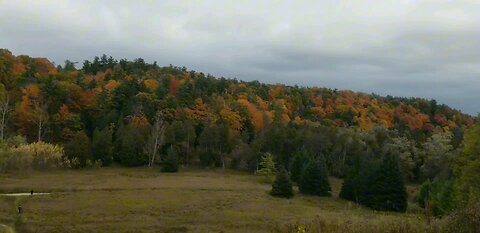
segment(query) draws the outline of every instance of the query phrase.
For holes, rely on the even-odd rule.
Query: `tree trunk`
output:
[[[38,142],[41,142],[42,140],[41,136],[42,134],[43,121],[40,117],[38,127]]]
[[[152,167],[154,164],[156,156],[160,147],[163,145],[164,139],[165,124],[163,122],[159,114],[155,118],[155,123],[154,123],[150,137],[151,142],[146,146],[150,147],[147,149],[151,152],[149,160],[149,167]]]

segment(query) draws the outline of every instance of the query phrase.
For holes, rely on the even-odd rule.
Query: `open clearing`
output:
[[[405,221],[414,222],[423,222],[420,216],[412,213],[402,214],[376,212],[362,208],[334,197],[325,198],[297,195],[292,199],[283,199],[271,197],[268,193],[271,186],[261,181],[263,178],[244,173],[230,171],[182,170],[178,173],[170,174],[160,173],[158,169],[137,168],[133,169],[119,168],[107,168],[98,170],[58,171],[20,175],[4,174],[0,175],[0,193],[15,193],[27,192],[32,189],[40,193],[52,193],[48,195],[28,196],[0,196],[0,223],[11,227],[20,232],[238,232],[269,232],[276,227],[288,223],[303,222],[318,218],[340,223],[372,221],[391,222]],[[332,179],[332,188],[336,197],[341,184],[340,180]],[[22,204],[23,214],[19,217],[15,208]]]

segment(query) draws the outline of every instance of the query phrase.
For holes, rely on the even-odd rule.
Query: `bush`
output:
[[[165,159],[162,164],[161,171],[162,172],[178,172],[179,166],[179,161],[178,154],[177,150],[173,147],[170,147],[167,153],[167,157]]]
[[[11,148],[5,148],[0,151],[0,171],[2,172],[23,171],[27,171],[32,169],[32,157],[30,154],[18,152],[14,152]]]
[[[352,220],[336,220],[317,217],[314,220],[305,222],[278,226],[271,232],[278,233],[322,233],[326,232],[331,233],[402,233],[439,233],[444,232],[440,222],[435,222],[435,224],[425,225],[419,222],[415,222],[404,220],[381,220],[383,221],[367,220],[358,221]]]
[[[26,138],[20,135],[15,135],[17,136],[10,137],[5,140],[6,145],[9,147],[19,147],[19,146],[27,144],[27,142]]]
[[[476,233],[480,232],[480,201],[473,201],[464,208],[459,209],[451,214],[451,215],[447,217],[445,227],[446,225],[446,233]]]
[[[218,153],[211,151],[201,151],[199,154],[199,158],[201,166],[206,167],[220,167],[222,164],[221,159],[221,155]]]
[[[331,193],[331,188],[328,179],[327,168],[326,168],[324,160],[315,160],[310,162],[305,168],[302,175],[299,185],[299,189],[301,193],[320,196],[331,196],[330,191]]]
[[[285,168],[281,167],[277,173],[276,178],[273,184],[272,185],[272,189],[270,193],[273,196],[289,198],[293,197],[294,193],[293,194],[292,183],[288,173]]]
[[[25,171],[33,169],[43,170],[66,167],[70,167],[70,163],[64,159],[64,152],[61,146],[40,142],[36,142],[36,143],[19,145],[18,147],[5,148],[0,150],[0,171],[4,172],[11,171]]]
[[[249,166],[248,162],[254,158],[255,154],[248,144],[244,143],[239,143],[234,149],[231,153],[230,156],[232,158],[230,166],[232,169],[243,170],[249,170]]]

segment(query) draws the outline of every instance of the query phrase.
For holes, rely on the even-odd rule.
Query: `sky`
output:
[[[160,65],[184,66],[195,71],[248,81],[257,80],[267,83],[280,83],[292,85],[325,87],[396,96],[430,98],[476,116],[480,109],[480,0],[395,0],[355,0],[347,1],[335,0],[297,1],[249,0],[187,1],[124,1],[120,0],[104,1],[47,1],[0,0],[0,48],[7,48],[16,55],[25,54],[36,57],[46,57],[58,64],[62,64],[67,59],[78,62],[105,54],[118,59],[125,58],[132,59],[141,57],[150,62],[156,61]]]

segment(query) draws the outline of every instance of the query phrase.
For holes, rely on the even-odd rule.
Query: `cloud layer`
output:
[[[34,56],[46,56],[61,65],[65,59],[82,61],[104,53],[120,58],[143,58],[164,65],[172,64],[220,76],[273,83],[282,83],[348,89],[386,95],[434,98],[470,114],[480,113],[480,66],[480,2],[472,0],[442,1],[384,1],[378,0],[356,1],[142,1],[0,1],[0,47],[7,48],[18,54],[28,54]]]

